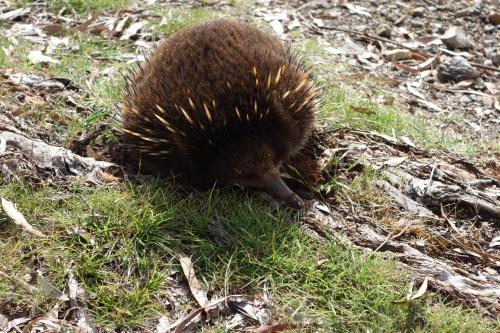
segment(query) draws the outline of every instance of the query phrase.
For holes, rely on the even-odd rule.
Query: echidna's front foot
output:
[[[302,198],[301,198],[296,194],[294,192],[294,194],[284,200],[285,203],[292,208],[296,209],[300,209],[304,208],[305,204]]]
[[[279,174],[275,174],[264,177],[264,182],[263,186],[264,190],[274,197],[281,200],[285,203],[292,208],[299,209],[304,208],[304,201],[286,185],[282,179]]]

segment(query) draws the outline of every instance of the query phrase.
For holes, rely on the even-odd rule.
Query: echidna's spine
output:
[[[175,159],[189,161],[199,161],[198,154],[211,154],[212,149],[223,150],[225,142],[243,140],[245,135],[254,138],[261,132],[282,131],[284,136],[290,135],[295,145],[302,145],[309,131],[319,104],[314,78],[300,55],[291,49],[290,45],[283,46],[273,39],[242,25],[223,23],[224,29],[206,25],[206,30],[187,30],[176,35],[153,51],[151,55],[145,57],[146,61],[124,74],[125,92],[123,99],[121,126],[122,138],[127,150],[159,159]],[[262,47],[258,43],[244,44],[247,36],[262,39]],[[190,40],[198,38],[200,33],[206,34],[206,38],[197,44]],[[236,50],[241,53],[234,56],[224,55]],[[291,153],[298,148],[290,144],[288,149]],[[234,35],[227,34],[228,30],[234,31]],[[199,58],[190,60],[193,55]]]

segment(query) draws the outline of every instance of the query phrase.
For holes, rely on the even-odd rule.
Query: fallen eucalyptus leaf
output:
[[[201,285],[196,277],[193,264],[190,258],[185,253],[179,252],[178,256],[184,274],[187,280],[190,289],[192,294],[198,303],[201,307],[205,307],[208,302],[205,289],[204,291]]]
[[[13,222],[21,227],[25,231],[39,237],[45,237],[45,235],[31,226],[26,220],[23,215],[23,214],[18,211],[15,207],[13,203],[7,200],[2,197],[1,200],[3,208],[6,214],[11,218]]]

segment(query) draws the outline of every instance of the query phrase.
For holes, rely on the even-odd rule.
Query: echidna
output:
[[[293,154],[300,150],[311,134],[317,105],[316,90],[311,77],[303,65],[292,52],[275,37],[247,24],[228,20],[215,20],[183,28],[162,42],[147,60],[128,77],[122,112],[122,143],[129,150],[142,171],[179,176],[181,181],[194,185],[232,184],[262,189],[293,207],[298,208],[303,207],[303,202],[280,178],[280,167]]]

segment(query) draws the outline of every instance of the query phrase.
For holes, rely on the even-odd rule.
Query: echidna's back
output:
[[[220,149],[225,140],[237,141],[241,137],[267,136],[285,158],[302,146],[310,133],[313,120],[314,89],[302,67],[279,40],[249,25],[231,21],[218,20],[191,26],[179,31],[160,44],[146,63],[129,78],[122,117],[125,141],[128,148],[141,153],[143,157],[154,161],[169,161],[183,172],[195,172],[192,163],[202,164],[211,154],[211,149]]]

